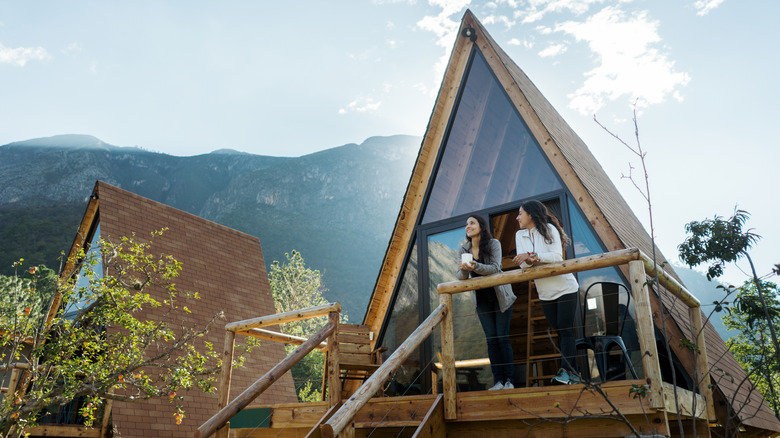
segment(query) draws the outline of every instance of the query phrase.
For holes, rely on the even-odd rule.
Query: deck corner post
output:
[[[637,329],[644,371],[650,385],[649,401],[652,408],[663,409],[665,405],[663,391],[663,385],[656,342],[649,295],[649,289],[647,285],[647,275],[642,261],[630,261],[629,266],[629,273],[632,293],[635,305]]]
[[[445,418],[449,420],[453,420],[457,418],[455,356],[454,347],[454,330],[453,307],[453,299],[451,294],[444,294],[440,296],[441,303],[446,306],[446,314],[441,325],[442,370],[442,385],[444,400],[444,408]]]
[[[337,405],[341,402],[341,384],[339,376],[340,372],[338,335],[339,317],[339,312],[330,312],[328,316],[329,320],[334,326],[333,332],[327,339],[327,344],[328,350],[327,357],[326,370],[328,386],[328,401],[330,407]]]

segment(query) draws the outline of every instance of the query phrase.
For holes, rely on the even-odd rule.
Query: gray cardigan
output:
[[[480,262],[475,264],[474,272],[484,276],[502,272],[501,267],[501,247],[500,242],[496,239],[490,239],[488,259],[489,263],[484,264]],[[508,284],[494,287],[501,312],[505,311],[511,307],[516,298],[510,285]],[[471,241],[467,240],[459,249],[458,260],[460,260],[462,254],[467,253],[471,253]],[[458,269],[457,277],[460,280],[470,279],[469,271]],[[472,291],[472,299],[476,306],[476,297],[474,291]],[[486,259],[485,255],[480,254],[482,260]]]

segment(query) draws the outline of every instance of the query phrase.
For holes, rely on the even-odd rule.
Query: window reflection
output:
[[[92,238],[89,244],[87,252],[87,260],[94,257],[97,262],[94,268],[95,279],[101,279],[103,276],[103,268],[102,257],[99,256],[100,250],[99,244],[100,240],[100,224],[98,223]],[[89,304],[89,297],[80,297],[75,301],[68,303],[64,315],[65,319],[72,319],[77,315],[79,311],[83,309]],[[83,275],[83,265],[75,285],[76,290],[89,287],[89,278]]]
[[[383,338],[381,345],[389,349],[383,354],[387,357],[393,353],[419,325],[418,274],[418,266],[417,245],[415,244],[412,250],[403,275]],[[421,371],[422,373],[421,352],[419,348],[410,355],[391,380],[386,391],[390,395],[405,395],[420,394],[422,390]]]
[[[492,74],[481,53],[477,52],[474,57],[446,142],[422,222],[427,223],[561,189],[559,181],[540,151],[539,146],[500,85]]]
[[[439,305],[439,297],[437,291],[437,284],[456,280],[457,265],[459,249],[465,242],[465,232],[463,226],[452,230],[428,236],[428,251],[429,297],[431,310]],[[475,312],[475,308],[471,293],[453,294],[454,339],[455,361],[471,359],[487,359],[487,347],[484,333]],[[492,386],[492,376],[489,365],[483,366],[459,367],[456,373],[459,391],[481,390]],[[434,330],[433,351],[436,361],[440,361],[436,353],[441,351],[440,330]]]

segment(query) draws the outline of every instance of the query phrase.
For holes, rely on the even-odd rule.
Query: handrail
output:
[[[621,250],[530,267],[520,270],[513,270],[492,275],[478,277],[473,279],[459,280],[437,284],[437,290],[439,294],[452,294],[501,285],[521,282],[558,275],[615,266],[637,260],[642,260],[648,275],[657,275],[663,286],[681,300],[689,307],[700,307],[700,302],[687,289],[661,269],[655,269],[652,260],[635,247]]]
[[[335,325],[330,321],[310,338],[274,367],[198,428],[195,432],[195,438],[207,437],[213,434],[218,429],[223,426],[232,418],[256,398],[279,378],[335,331]]]
[[[381,387],[383,383],[422,343],[442,321],[449,310],[446,304],[442,303],[415,330],[372,375],[333,415],[326,423],[320,426],[320,432],[324,438],[332,438],[338,435],[355,415]]]
[[[523,282],[558,275],[613,266],[640,259],[640,251],[635,248],[622,250],[567,260],[561,262],[551,263],[515,270],[463,280],[458,280],[437,284],[437,294],[452,294],[507,284]]]
[[[340,303],[329,303],[323,305],[276,314],[269,315],[251,319],[226,324],[225,329],[234,332],[239,332],[270,325],[274,325],[278,324],[327,315],[332,312],[341,312],[341,307]]]
[[[253,328],[236,332],[236,334],[239,334],[266,340],[277,342],[287,343],[295,345],[301,345],[308,339],[301,337],[259,328]],[[322,352],[327,351],[327,343],[322,343],[317,347]]]

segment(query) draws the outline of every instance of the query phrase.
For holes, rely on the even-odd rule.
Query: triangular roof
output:
[[[472,46],[476,46],[562,181],[608,251],[636,247],[646,254],[655,254],[659,265],[673,278],[679,279],[658,248],[653,248],[651,238],[596,159],[584,143],[525,74],[496,43],[470,11],[466,11],[443,80],[400,211],[366,314],[365,322],[378,332],[385,318],[408,251],[418,217],[425,208],[426,193],[433,180],[437,161],[448,134],[446,130],[453,113],[467,68]],[[738,412],[743,425],[780,432],[780,424],[750,382],[740,384],[747,377],[711,324],[706,324],[705,335],[709,362],[728,372],[735,380],[713,376],[725,400]],[[656,326],[664,324],[660,317],[661,301],[671,317],[665,318],[668,342],[687,369],[692,370],[694,359],[690,351],[679,348],[679,338],[695,339],[689,324],[688,308],[661,289],[660,299],[653,296],[653,309]],[[474,41],[460,36],[462,31],[470,25],[478,37]]]

